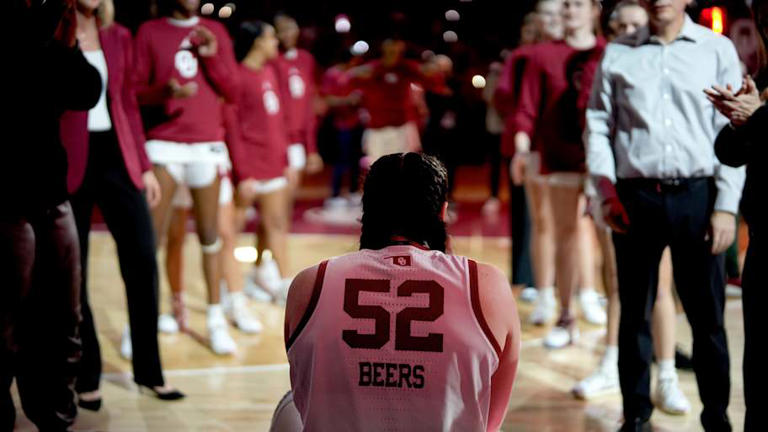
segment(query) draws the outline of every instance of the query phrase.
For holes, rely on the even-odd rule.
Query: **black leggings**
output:
[[[125,284],[133,350],[134,382],[149,386],[164,385],[157,336],[158,296],[158,273],[155,252],[155,240],[147,202],[141,191],[132,183],[125,166],[116,136],[111,132],[91,133],[90,138],[87,171],[82,185],[72,198],[72,202],[80,241],[82,273],[81,301],[83,320],[81,327],[83,350],[76,388],[79,393],[98,390],[102,369],[101,355],[92,312],[88,300],[87,284],[88,242],[91,225],[91,217],[94,205],[98,206],[115,241],[123,280]]]

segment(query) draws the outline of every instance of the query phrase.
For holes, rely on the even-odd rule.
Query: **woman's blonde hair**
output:
[[[100,29],[105,29],[111,26],[114,22],[115,11],[114,4],[113,0],[101,0],[101,5],[96,9],[95,13],[99,24]]]

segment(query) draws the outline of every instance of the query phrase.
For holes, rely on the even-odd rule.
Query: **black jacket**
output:
[[[768,228],[768,202],[760,202],[768,196],[768,105],[764,105],[753,114],[745,125],[737,128],[726,126],[719,134],[715,143],[715,151],[717,156],[722,163],[729,166],[736,167],[747,165],[747,174],[741,204],[742,215],[752,231],[761,231]]]
[[[61,0],[49,0],[41,6],[26,7],[23,0],[11,0],[6,22],[0,29],[0,40],[5,41],[5,60],[0,68],[2,114],[0,118],[0,155],[0,182],[5,190],[1,205],[0,216],[13,217],[17,215],[31,216],[56,206],[68,198],[66,186],[67,162],[66,155],[60,141],[58,119],[64,110],[88,110],[97,103],[101,90],[101,80],[98,72],[87,61],[79,49],[68,47],[52,38],[53,30],[61,13]]]

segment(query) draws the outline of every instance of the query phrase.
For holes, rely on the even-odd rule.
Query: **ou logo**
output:
[[[198,72],[198,59],[188,50],[179,50],[175,56],[175,67],[182,77],[189,79],[194,78]]]
[[[305,92],[305,84],[303,80],[300,75],[296,74],[292,74],[289,78],[289,87],[291,95],[294,99],[298,99],[304,96]]]
[[[397,74],[390,72],[384,75],[384,81],[390,84],[394,84],[398,82],[399,80]]]
[[[266,90],[263,95],[263,101],[265,109],[268,114],[273,115],[278,113],[280,109],[280,103],[278,98],[274,91],[270,90]]]

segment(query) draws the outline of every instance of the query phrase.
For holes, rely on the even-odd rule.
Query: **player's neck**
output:
[[[260,70],[263,67],[267,60],[265,56],[261,52],[252,50],[243,60],[242,63],[249,69],[256,71]]]
[[[406,237],[397,235],[390,236],[390,244],[394,246],[396,245],[400,245],[413,246],[425,250],[429,250],[429,246],[426,242],[422,243],[411,240]]]
[[[195,12],[179,10],[174,10],[171,15],[171,18],[182,21],[188,20],[196,16]]]
[[[590,27],[586,27],[582,28],[576,29],[572,31],[567,31],[565,35],[565,41],[570,46],[577,49],[589,49],[595,46],[596,42],[596,37],[593,31]]]
[[[82,10],[79,8],[76,9],[77,23],[77,29],[78,33],[82,33],[89,29],[94,28],[97,26],[95,11],[91,10]]]

